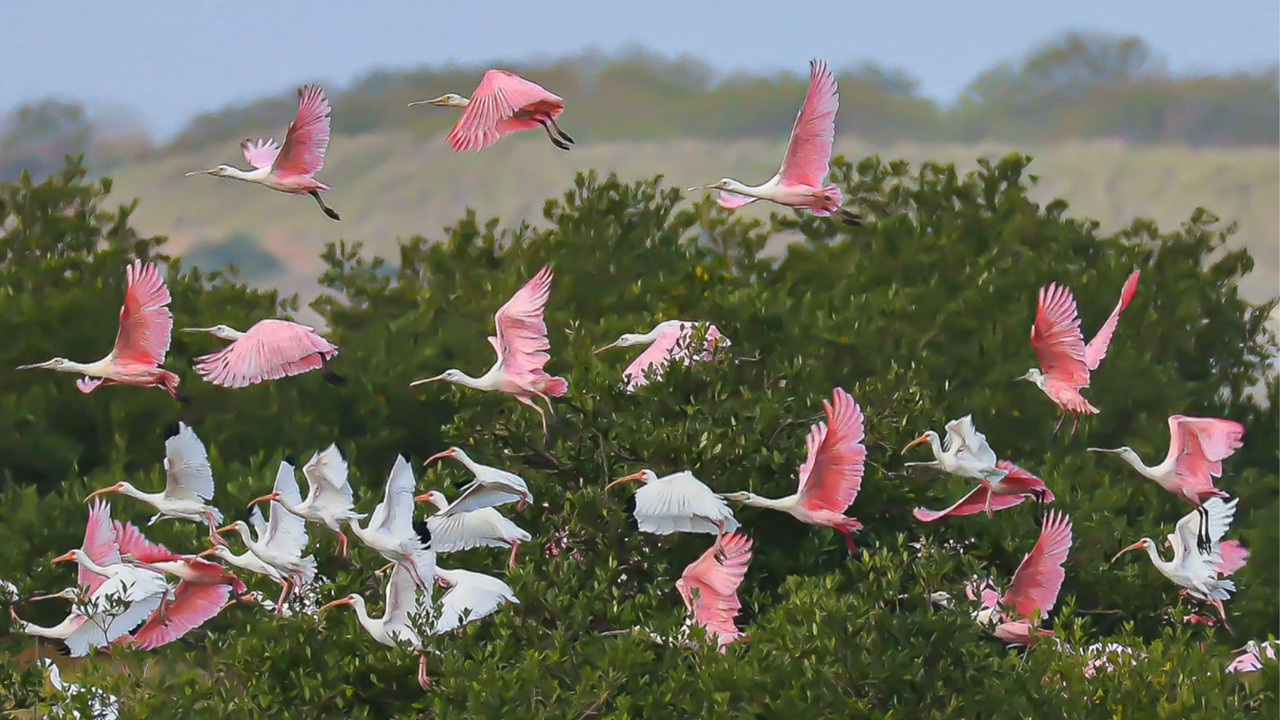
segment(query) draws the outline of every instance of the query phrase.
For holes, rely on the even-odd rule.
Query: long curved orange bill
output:
[[[430,457],[424,461],[423,466],[427,465],[436,460],[439,459],[451,456],[451,450],[447,450],[436,454]]]
[[[903,455],[909,449],[914,446],[922,443],[928,440],[928,434],[923,434],[905,446],[902,451]]]
[[[272,492],[251,501],[246,507],[250,508],[258,503],[266,501],[278,500],[280,496],[278,492]]]
[[[337,606],[346,604],[350,604],[350,600],[345,597],[333,601],[322,606],[317,610],[317,613],[325,610],[329,608]]]
[[[412,497],[415,503],[428,501],[430,493],[424,493],[424,494]]]
[[[611,482],[604,487],[604,493],[614,486],[628,482],[640,480],[643,476],[643,470],[618,479]]]
[[[83,501],[87,502],[94,497],[106,493],[118,491],[118,486],[114,485],[111,485],[92,492],[85,497]]]
[[[1126,547],[1119,552],[1114,556],[1110,562],[1113,563],[1121,556],[1125,553],[1141,548],[1144,544],[1140,541]]]

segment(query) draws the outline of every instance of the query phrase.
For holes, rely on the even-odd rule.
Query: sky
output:
[[[952,100],[973,77],[1001,60],[1018,58],[1035,45],[1070,29],[1137,35],[1166,57],[1175,72],[1257,69],[1276,62],[1280,52],[1280,3],[1270,0],[1070,0],[1066,2],[995,0],[900,0],[890,3],[847,0],[807,3],[776,0],[601,2],[597,0],[489,0],[485,2],[423,2],[419,0],[221,0],[214,2],[159,0],[117,0],[106,3],[56,2],[7,2],[0,27],[1,109],[48,96],[133,109],[161,141],[173,135],[191,115],[263,96],[282,93],[309,80],[344,85],[372,70],[559,57],[593,47],[609,52],[637,45],[669,55],[693,54],[724,70],[804,70],[810,57],[824,57],[837,69],[867,60],[903,69],[920,81],[922,93],[944,102]]]

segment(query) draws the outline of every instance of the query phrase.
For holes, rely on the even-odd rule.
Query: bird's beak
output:
[[[397,563],[392,562],[386,564],[375,571],[375,574],[382,574],[386,572],[390,569]]]
[[[685,192],[692,192],[700,190],[708,190],[717,189],[712,185],[707,185],[705,186],[696,186],[687,188]]]
[[[215,529],[213,532],[216,535],[234,529],[234,524],[230,524],[223,527]]]
[[[50,360],[39,363],[23,365],[16,368],[17,370],[34,369],[44,369],[53,368],[55,365],[55,359],[50,359]]]
[[[346,604],[350,604],[350,598],[344,597],[333,601],[322,606],[317,611],[317,613],[322,612],[327,609],[333,607]]]
[[[593,354],[597,354],[603,351],[617,346],[617,341],[615,341],[599,348],[593,351]]]
[[[216,548],[211,548],[196,554],[196,557],[200,558],[208,556],[214,555],[216,551]]]
[[[428,501],[430,493],[427,493],[413,497],[413,500],[415,503]]]
[[[69,561],[73,561],[75,558],[73,550],[52,559],[51,562],[55,563]]]
[[[281,497],[279,492],[273,492],[257,498],[251,501],[246,507],[250,508],[260,502],[277,500]]]
[[[435,460],[447,457],[452,457],[453,451],[450,449],[436,454],[428,458],[423,464],[424,466],[429,464]]]
[[[1090,452],[1110,453],[1115,454],[1119,453],[1119,449],[1114,449],[1100,448],[1090,447],[1086,450]]]
[[[87,502],[92,498],[99,495],[110,492],[118,492],[121,488],[121,484],[117,484],[98,489],[86,496],[84,500]]]
[[[643,472],[637,472],[630,475],[620,478],[609,483],[605,486],[604,491],[607,492],[607,490],[616,485],[632,481],[640,480],[643,476]]]
[[[1143,543],[1140,541],[1126,547],[1119,552],[1114,556],[1110,562],[1113,563],[1122,555],[1130,551],[1138,549],[1142,547]]]
[[[198,332],[209,333],[213,332],[214,328],[210,327],[211,328],[181,328],[180,331],[185,332]]]
[[[928,434],[923,434],[905,446],[902,451],[902,454],[905,454],[907,450],[914,446],[924,442],[928,440]]]
[[[414,387],[420,385],[432,382],[439,381],[444,379],[444,374],[425,379],[414,381],[410,383],[410,387]]]
[[[435,98],[410,102],[406,107],[411,107],[421,105],[443,105],[445,101],[446,96],[440,96]]]
[[[746,493],[738,492],[733,493],[718,493],[717,496],[724,500],[735,501],[741,501]]]
[[[211,175],[216,172],[216,168],[212,169],[197,171],[193,171],[185,173],[185,176],[189,177],[201,175]]]

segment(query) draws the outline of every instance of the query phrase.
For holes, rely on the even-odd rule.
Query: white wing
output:
[[[419,589],[409,572],[401,564],[396,564],[391,573],[386,589],[386,604],[383,622],[395,625],[408,624],[411,618],[417,615],[419,611]]]
[[[256,504],[251,511],[249,523],[254,533],[255,539],[258,543],[262,543],[266,537],[267,531],[267,524],[258,506]]]
[[[995,467],[998,461],[997,455],[989,444],[984,434],[977,431],[971,415],[967,415],[946,424],[946,443],[949,448],[958,446],[957,460],[964,464],[968,464],[980,467]]]
[[[439,613],[433,633],[438,634],[455,629],[466,623],[481,619],[493,613],[506,603],[519,603],[511,588],[503,581],[485,574],[462,570],[449,570],[449,575],[454,584],[440,599]]]
[[[179,432],[166,441],[166,456],[164,462],[167,477],[164,495],[169,498],[196,501],[211,500],[214,494],[214,486],[212,473],[205,446],[189,426],[179,421]]]
[[[310,485],[310,493],[315,494],[314,506],[347,510],[354,505],[353,493],[348,480],[349,466],[334,443],[323,451],[314,455],[303,467],[303,473]]]
[[[259,538],[261,543],[267,547],[272,554],[295,559],[300,556],[307,543],[306,521],[301,517],[289,512],[278,501],[271,501],[266,536]],[[280,493],[281,499],[295,506],[301,502],[300,492],[296,481],[294,467],[283,460],[279,466],[273,490]]]
[[[1199,553],[1197,541],[1200,519],[1198,511],[1193,510],[1178,521],[1174,535],[1181,546],[1182,555],[1189,561],[1193,558],[1203,562],[1210,563],[1220,559],[1218,545],[1231,526],[1239,497],[1226,504],[1220,498],[1214,497],[1203,503],[1203,507],[1208,512],[1209,533],[1212,549],[1208,556]]]
[[[414,532],[412,527],[413,513],[413,496],[415,481],[411,466],[403,456],[398,456],[387,483],[383,501],[376,507],[369,525],[369,530],[387,533],[398,538],[412,536]]]
[[[475,511],[453,515],[443,512],[427,517],[426,522],[431,534],[430,548],[438,552],[459,552],[478,547],[505,547],[511,542],[522,543],[530,541],[532,536],[493,508],[483,508]]]
[[[518,501],[523,499],[532,503],[532,496],[524,480],[515,474],[486,466],[484,472],[477,475],[476,479],[464,487],[456,501],[444,512],[451,515],[470,512],[480,509]]]
[[[640,531],[662,535],[679,532],[719,534],[718,521],[723,522],[725,533],[738,529],[738,524],[727,504],[691,473],[686,471],[674,474],[646,484],[635,492],[633,513]]]

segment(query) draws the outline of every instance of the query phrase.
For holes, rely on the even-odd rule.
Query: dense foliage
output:
[[[194,402],[180,407],[159,390],[113,387],[82,396],[68,375],[0,371],[1,574],[26,594],[70,585],[71,572],[46,560],[81,542],[87,491],[126,478],[147,489],[161,486],[163,440],[179,418],[192,425],[209,446],[221,508],[231,517],[268,488],[282,456],[306,457],[335,439],[350,461],[360,509],[373,507],[397,452],[414,460],[420,490],[451,487],[465,476],[455,464],[420,469],[422,459],[450,444],[526,477],[538,502],[514,518],[535,536],[506,578],[522,602],[458,633],[429,640],[434,690],[420,692],[409,653],[376,645],[346,612],[280,619],[254,607],[234,607],[181,641],[149,653],[121,649],[66,665],[66,676],[122,697],[123,717],[918,718],[1100,717],[1217,718],[1277,715],[1275,665],[1252,679],[1222,673],[1231,648],[1278,633],[1277,382],[1268,380],[1265,404],[1254,393],[1276,348],[1262,309],[1241,301],[1234,283],[1253,266],[1247,251],[1225,252],[1216,218],[1202,210],[1172,232],[1142,221],[1106,238],[1058,202],[1042,207],[1028,200],[1027,158],[1015,155],[963,177],[948,165],[835,161],[832,176],[876,218],[860,230],[786,213],[765,224],[733,217],[706,201],[690,207],[656,179],[629,184],[588,174],[544,209],[544,223],[507,228],[469,213],[441,236],[412,238],[388,262],[342,240],[325,249],[327,295],[315,303],[342,352],[333,365],[350,383],[330,388],[317,373],[231,392],[206,385],[188,368],[218,341],[176,333],[169,360]],[[601,494],[606,481],[648,466],[662,474],[688,468],[715,489],[792,493],[807,431],[834,385],[849,390],[867,414],[868,471],[851,513],[866,524],[852,557],[837,536],[769,511],[738,510],[756,553],[741,591],[750,641],[718,653],[662,647],[639,635],[604,637],[600,632],[640,626],[671,636],[685,615],[673,581],[710,543],[709,536],[642,537],[627,530],[622,493]],[[109,180],[88,184],[75,166],[56,179],[3,186],[0,200],[0,369],[59,355],[94,360],[111,342],[127,258],[163,260],[161,238],[139,238],[128,226],[130,207],[108,208]],[[1039,534],[1030,507],[922,525],[909,515],[915,504],[941,508],[964,491],[962,482],[903,471],[900,449],[923,431],[970,412],[999,453],[1045,478],[1076,528],[1062,596],[1048,623],[1073,648],[1114,640],[1145,654],[1134,663],[1086,678],[1083,659],[1045,643],[1029,652],[1009,650],[973,623],[961,587],[974,573],[1007,580]],[[1242,499],[1233,531],[1254,553],[1228,606],[1236,632],[1171,622],[1194,608],[1140,556],[1107,565],[1115,551],[1143,535],[1161,538],[1189,508],[1115,459],[1087,454],[1085,446],[1129,444],[1151,462],[1167,448],[1166,416],[1173,413],[1223,416],[1246,423],[1246,439],[1219,485]],[[1089,395],[1102,412],[1054,438],[1055,408],[1035,387],[1011,381],[1036,362],[1027,337],[1039,285],[1064,281],[1076,291],[1087,333],[1100,324],[1135,265],[1144,276]],[[476,375],[489,365],[492,312],[548,261],[556,271],[548,312],[553,372],[571,380],[544,445],[536,414],[505,397],[407,383],[454,366]],[[629,396],[618,387],[626,349],[593,355],[592,348],[667,318],[714,321],[734,344],[709,365],[668,370],[662,381]],[[248,323],[297,308],[277,294],[168,264],[177,327]],[[50,701],[31,657],[53,651],[12,630],[0,616],[0,712]],[[362,547],[341,561],[331,533],[312,531],[326,598],[362,591],[379,612],[378,559]],[[166,520],[147,532],[176,550],[204,547],[201,527]],[[441,564],[503,574],[504,551],[442,556]],[[24,618],[53,625],[64,603],[21,605]],[[151,509],[117,497],[115,517],[143,522]],[[767,240],[783,233],[796,240],[778,257],[763,253]],[[928,604],[936,590],[961,600],[953,610]]]

